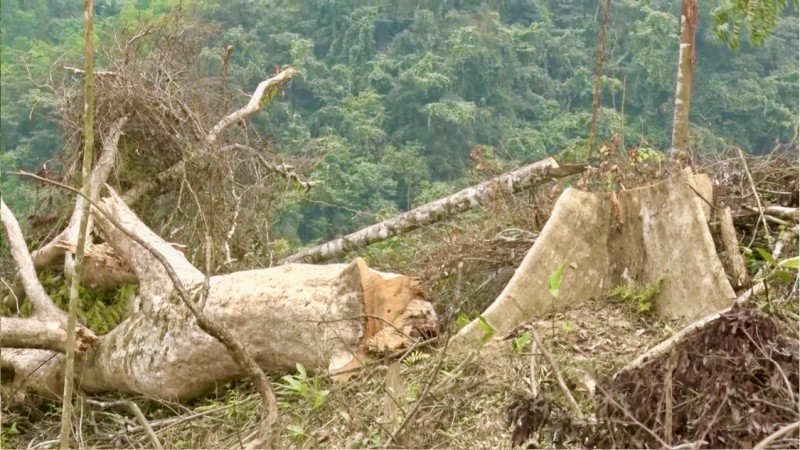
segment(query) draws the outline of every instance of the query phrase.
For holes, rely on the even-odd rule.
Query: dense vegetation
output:
[[[474,172],[470,153],[478,146],[482,158],[499,167],[534,160],[550,154],[581,161],[586,158],[600,17],[595,1],[508,0],[495,2],[449,0],[389,1],[214,1],[190,2],[206,21],[219,23],[220,31],[197,58],[207,76],[218,76],[226,45],[235,46],[229,73],[232,92],[248,92],[276,66],[292,65],[302,72],[289,89],[252,123],[274,143],[273,152],[317,163],[307,176],[323,182],[308,195],[290,196],[281,202],[272,224],[277,234],[295,244],[333,237],[454,190],[487,174]],[[745,39],[734,53],[715,38],[710,14],[712,3],[701,3],[692,124],[694,152],[710,152],[732,145],[760,154],[794,138],[797,125],[798,48],[796,10],[787,10],[762,46],[752,49]],[[35,169],[62,149],[56,101],[49,89],[37,87],[52,69],[59,78],[62,64],[81,66],[82,18],[79,2],[60,0],[2,1],[2,170]],[[666,149],[669,144],[677,58],[677,6],[676,2],[620,0],[612,2],[598,132],[599,140],[623,139],[624,145]],[[98,34],[111,27],[132,26],[138,21],[167,12],[175,3],[164,0],[114,1],[96,1]],[[20,217],[36,196],[33,187],[15,177],[2,176],[3,196]]]

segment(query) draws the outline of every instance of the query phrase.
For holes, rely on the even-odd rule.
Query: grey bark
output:
[[[559,166],[553,158],[548,158],[538,162],[522,167],[456,193],[406,212],[384,221],[362,229],[343,237],[295,254],[282,260],[280,264],[297,262],[315,263],[334,258],[338,256],[448,218],[481,205],[504,194],[512,194],[544,183],[553,179],[581,173],[587,168],[583,166]]]

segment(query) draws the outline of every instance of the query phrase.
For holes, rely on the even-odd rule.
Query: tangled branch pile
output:
[[[597,417],[601,424],[591,445],[608,448],[654,448],[686,442],[699,444],[706,448],[749,448],[779,429],[798,420],[797,406],[800,358],[797,339],[790,339],[779,321],[753,308],[742,307],[733,309],[708,326],[699,329],[690,337],[674,348],[673,352],[651,360],[642,367],[620,372],[598,396]],[[783,445],[775,444],[780,447],[791,448],[797,446],[797,432],[784,437]],[[641,423],[633,423],[631,416]]]

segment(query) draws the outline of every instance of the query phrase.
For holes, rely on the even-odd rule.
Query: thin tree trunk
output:
[[[676,95],[673,122],[672,146],[670,152],[670,159],[674,162],[688,162],[690,157],[688,147],[689,141],[689,115],[690,111],[694,64],[696,59],[695,46],[695,36],[697,21],[697,7],[696,0],[683,0],[682,5],[680,23],[680,38],[679,61],[677,75]]]
[[[75,341],[78,297],[89,216],[89,202],[84,201],[79,230],[75,259],[74,271],[71,281],[67,326],[64,389],[60,441],[60,449],[66,449],[70,448],[70,439],[72,408],[72,400],[74,379]],[[91,179],[94,142],[94,71],[93,48],[93,0],[84,0],[85,34],[85,71],[84,128],[84,148],[82,174],[82,191],[88,199],[91,194]]]
[[[596,77],[594,86],[594,90],[591,123],[589,141],[589,149],[588,158],[591,158],[595,148],[596,133],[600,107],[600,95],[602,80],[602,72],[605,54],[605,45],[610,13],[611,1],[605,0],[604,9],[603,20],[599,38],[597,61]]]
[[[448,218],[481,205],[505,193],[511,194],[540,185],[555,178],[559,178],[583,172],[586,167],[573,165],[559,166],[553,158],[548,158],[504,174],[399,215],[385,221],[367,227],[343,237],[295,254],[282,260],[280,264],[300,262],[307,263],[317,263],[355,250]]]

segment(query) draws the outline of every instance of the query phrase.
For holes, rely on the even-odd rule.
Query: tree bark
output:
[[[593,103],[589,139],[589,152],[588,157],[591,158],[595,149],[595,145],[597,125],[600,113],[600,95],[602,82],[603,66],[605,55],[605,49],[606,37],[610,14],[611,0],[605,0],[603,16],[598,46],[596,76],[594,86]]]
[[[696,57],[695,40],[697,20],[697,7],[696,0],[682,0],[680,23],[680,41],[675,103],[673,121],[672,146],[670,152],[671,161],[684,162],[691,160],[688,147],[689,141],[689,118],[693,80],[693,74]]]
[[[295,254],[282,260],[280,264],[297,262],[315,263],[330,259],[349,252],[451,217],[481,205],[504,194],[512,194],[544,183],[553,179],[581,173],[585,170],[586,166],[559,166],[553,158],[549,158],[520,168],[409,211],[382,222],[365,228],[343,237]]]
[[[697,196],[711,197],[712,186],[707,177],[683,172],[678,176],[656,185],[613,193],[589,193],[570,188],[562,194],[539,237],[501,294],[481,316],[499,333],[506,333],[521,324],[550,313],[559,308],[572,307],[591,298],[604,298],[618,285],[634,283],[633,289],[658,281],[660,288],[653,300],[656,313],[666,318],[688,321],[731,304],[735,295],[726,278],[707,224],[711,208]],[[477,318],[454,337],[460,344],[470,344],[481,341],[483,330]],[[550,276],[561,264],[566,264],[558,300],[551,299],[548,282]]]
[[[343,377],[374,351],[393,350],[412,345],[415,340],[436,332],[436,315],[413,279],[401,275],[381,273],[368,268],[362,259],[349,264],[317,265],[291,264],[269,269],[245,271],[211,278],[203,313],[210,321],[229,330],[264,369],[292,369],[298,361],[310,370],[324,370]],[[141,281],[137,307],[133,314],[86,351],[77,368],[81,389],[87,392],[118,391],[181,400],[203,395],[221,382],[245,376],[244,369],[232,359],[224,345],[204,332],[152,255],[140,245],[130,239],[97,211],[92,211],[97,228]],[[53,380],[64,371],[64,356],[41,350],[4,350],[0,361],[14,373],[5,388],[16,390],[23,386],[43,395],[55,395]],[[121,199],[112,194],[99,205],[131,232],[165,255],[187,292],[198,293],[205,278],[182,254],[146,227],[124,204]],[[34,361],[49,361],[37,371]]]
[[[730,207],[724,207],[719,214],[720,239],[727,258],[722,259],[725,266],[733,287],[737,289],[744,287],[747,283],[748,279],[748,275],[747,268],[739,247],[739,243],[734,226]]]
[[[60,444],[60,448],[64,450],[70,448],[70,441],[73,405],[72,400],[74,387],[75,343],[79,291],[84,253],[89,223],[89,203],[85,200],[91,198],[91,181],[92,165],[94,154],[94,87],[93,0],[84,0],[85,31],[85,47],[84,51],[86,70],[84,85],[85,89],[84,100],[84,145],[82,175],[82,193],[87,198],[76,206],[75,212],[80,211],[80,217],[74,263],[70,256],[65,254],[65,275],[70,282],[65,355],[65,365],[64,392],[62,402]]]

